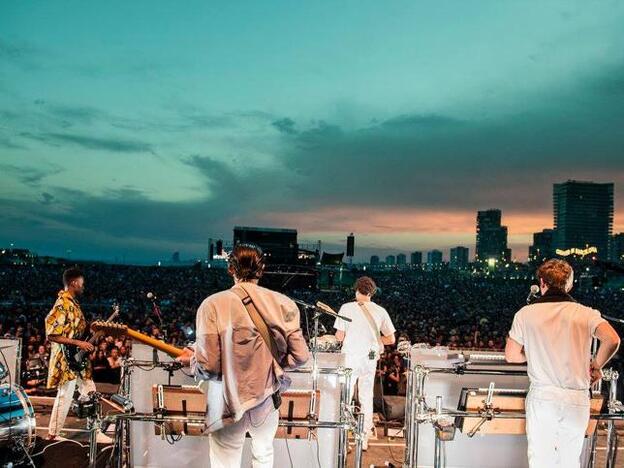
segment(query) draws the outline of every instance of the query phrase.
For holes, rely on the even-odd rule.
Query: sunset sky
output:
[[[357,257],[420,250],[466,245],[474,256],[476,210],[502,208],[515,258],[525,260],[531,232],[552,226],[552,184],[570,179],[615,182],[615,232],[624,231],[624,2],[379,1],[229,2],[105,1],[101,2],[65,1],[28,2],[5,1],[0,4],[0,244],[31,248],[41,254],[64,255],[69,248],[75,258],[153,262],[180,250],[182,258],[205,256],[208,237],[231,239],[234,224],[298,228],[301,242],[322,240],[329,250],[340,251],[348,232],[355,232]]]

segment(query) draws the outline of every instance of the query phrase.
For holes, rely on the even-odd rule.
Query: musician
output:
[[[377,289],[375,282],[368,276],[359,277],[354,285],[355,293],[355,301],[343,305],[339,311],[339,315],[351,318],[352,322],[345,321],[340,318],[336,318],[334,325],[337,340],[343,342],[342,352],[345,356],[345,366],[353,370],[351,382],[349,401],[353,398],[354,387],[357,380],[358,390],[358,397],[364,417],[364,434],[363,449],[368,450],[368,439],[373,428],[373,395],[374,381],[378,360],[384,349],[384,345],[391,345],[395,343],[395,328],[386,310],[371,300]]]
[[[77,339],[85,332],[87,325],[78,301],[84,290],[84,275],[78,268],[69,268],[63,272],[64,289],[59,292],[57,300],[45,320],[45,327],[47,339],[51,342],[51,347],[47,388],[58,388],[50,419],[47,440],[60,439],[59,435],[69,410],[77,384],[80,395],[84,397],[96,390],[92,377],[90,363],[85,369],[79,373],[72,371],[63,352],[63,345],[74,345],[88,352],[93,351],[94,347],[90,343]]]
[[[240,466],[245,434],[250,433],[254,468],[273,467],[273,441],[278,425],[279,417],[277,392],[285,390],[289,383],[283,370],[301,366],[309,360],[309,351],[300,328],[299,311],[295,303],[286,296],[257,285],[264,271],[264,257],[260,248],[252,244],[237,244],[228,258],[228,271],[236,283],[231,289],[214,294],[204,300],[197,311],[196,324],[197,340],[193,350],[188,348],[178,360],[189,365],[198,380],[208,381],[208,409],[206,421],[210,447],[210,466],[215,468]],[[274,359],[269,347],[253,321],[239,294],[248,295],[267,326],[277,348],[278,360]]]
[[[602,378],[602,369],[619,348],[620,339],[612,326],[603,319],[598,311],[579,304],[568,294],[573,287],[573,270],[567,262],[552,258],[539,267],[537,274],[540,283],[541,297],[515,314],[505,351],[506,359],[510,362],[527,362],[530,387],[526,400],[526,427],[528,443],[528,460],[531,468],[570,467],[579,467],[584,435],[589,421],[590,401],[590,385]],[[591,344],[594,337],[601,341],[595,358],[591,360]]]

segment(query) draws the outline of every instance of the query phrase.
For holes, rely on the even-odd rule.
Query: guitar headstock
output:
[[[120,312],[120,307],[118,303],[116,301],[112,306],[112,313],[108,320],[109,321],[111,321],[118,317]]]
[[[337,315],[337,314],[332,308],[332,307],[320,301],[317,301],[316,304],[317,307],[330,313],[330,314]]]
[[[102,333],[113,336],[124,336],[127,332],[127,325],[122,324],[113,322],[101,321],[94,321],[91,325],[91,329],[93,333]]]

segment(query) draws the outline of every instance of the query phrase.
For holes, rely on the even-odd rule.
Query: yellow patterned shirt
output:
[[[86,321],[78,303],[68,291],[61,290],[53,307],[46,317],[45,324],[46,336],[57,335],[72,339],[80,339],[87,327]],[[47,385],[48,388],[55,388],[67,382],[77,378],[76,373],[69,368],[67,361],[63,353],[63,345],[58,343],[52,342]],[[91,366],[89,362],[87,366],[80,374],[81,379],[91,379]]]

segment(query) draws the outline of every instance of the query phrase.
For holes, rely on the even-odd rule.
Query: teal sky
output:
[[[336,250],[349,232],[355,231],[360,255],[449,247],[460,244],[473,247],[476,210],[501,207],[516,258],[524,259],[531,232],[552,226],[552,183],[572,179],[616,182],[616,231],[624,231],[624,214],[620,208],[624,193],[624,6],[622,2],[489,2],[345,1],[341,2],[57,1],[7,1],[0,3],[0,244],[16,243],[44,254],[62,254],[69,248],[79,257],[149,261],[166,258],[177,249],[187,258],[204,254],[208,237],[230,237],[233,224],[298,227],[302,241],[321,239]]]

